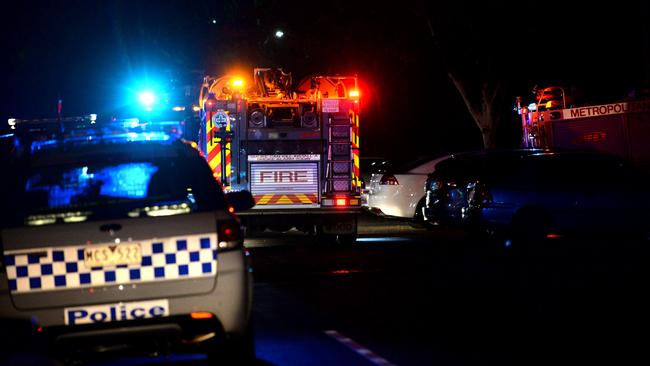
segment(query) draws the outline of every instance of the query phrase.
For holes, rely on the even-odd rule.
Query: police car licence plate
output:
[[[135,264],[141,263],[142,257],[140,244],[128,243],[130,244],[100,245],[102,246],[90,246],[84,249],[84,263],[87,268]]]
[[[65,325],[74,325],[100,323],[162,317],[169,316],[169,303],[167,299],[145,301],[97,305],[93,306],[83,306],[64,309]]]

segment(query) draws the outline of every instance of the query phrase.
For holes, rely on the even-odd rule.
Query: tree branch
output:
[[[450,79],[454,84],[456,88],[462,97],[464,102],[467,106],[468,110],[478,125],[477,115],[481,112],[472,104],[468,97],[467,89],[463,83],[457,78],[456,78],[452,72],[447,72]]]

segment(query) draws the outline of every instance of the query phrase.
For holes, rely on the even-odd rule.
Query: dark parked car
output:
[[[647,194],[647,178],[642,172],[616,157],[589,152],[536,150],[506,150],[477,152],[457,154],[438,164],[434,173],[430,174],[426,184],[426,201],[425,216],[428,221],[448,225],[458,225],[481,231],[506,235],[513,238],[538,238],[574,235],[628,234],[642,236],[648,233],[648,209],[650,201]]]

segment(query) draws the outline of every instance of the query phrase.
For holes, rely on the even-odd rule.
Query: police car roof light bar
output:
[[[32,151],[64,144],[78,144],[102,141],[110,142],[153,141],[165,141],[182,137],[184,128],[184,121],[165,121],[145,122],[135,118],[117,119],[98,121],[96,113],[87,116],[50,119],[21,120],[12,118],[7,121],[14,131],[19,143],[30,147]]]

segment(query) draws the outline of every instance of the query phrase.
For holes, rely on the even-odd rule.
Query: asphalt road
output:
[[[343,247],[314,242],[298,236],[276,242],[268,238],[251,241],[256,273],[257,354],[261,361],[276,365],[476,365],[584,363],[608,360],[618,363],[627,360],[638,362],[648,358],[644,351],[647,343],[648,302],[645,298],[647,252],[636,243],[614,240],[550,240],[530,257],[519,257],[492,251],[461,232],[416,230],[407,225],[367,217],[362,223],[362,239],[353,247]]]
[[[551,240],[544,244],[546,250],[526,259],[494,252],[461,232],[410,228],[408,224],[364,216],[360,228],[361,239],[354,246],[341,246],[295,232],[282,235],[271,234],[247,240],[255,268],[254,307],[257,365],[427,365],[582,364],[607,361],[614,363],[648,364],[647,346],[648,312],[646,264],[648,257],[642,243]],[[100,363],[104,365],[206,365],[203,355],[172,355],[153,358],[138,358]]]

